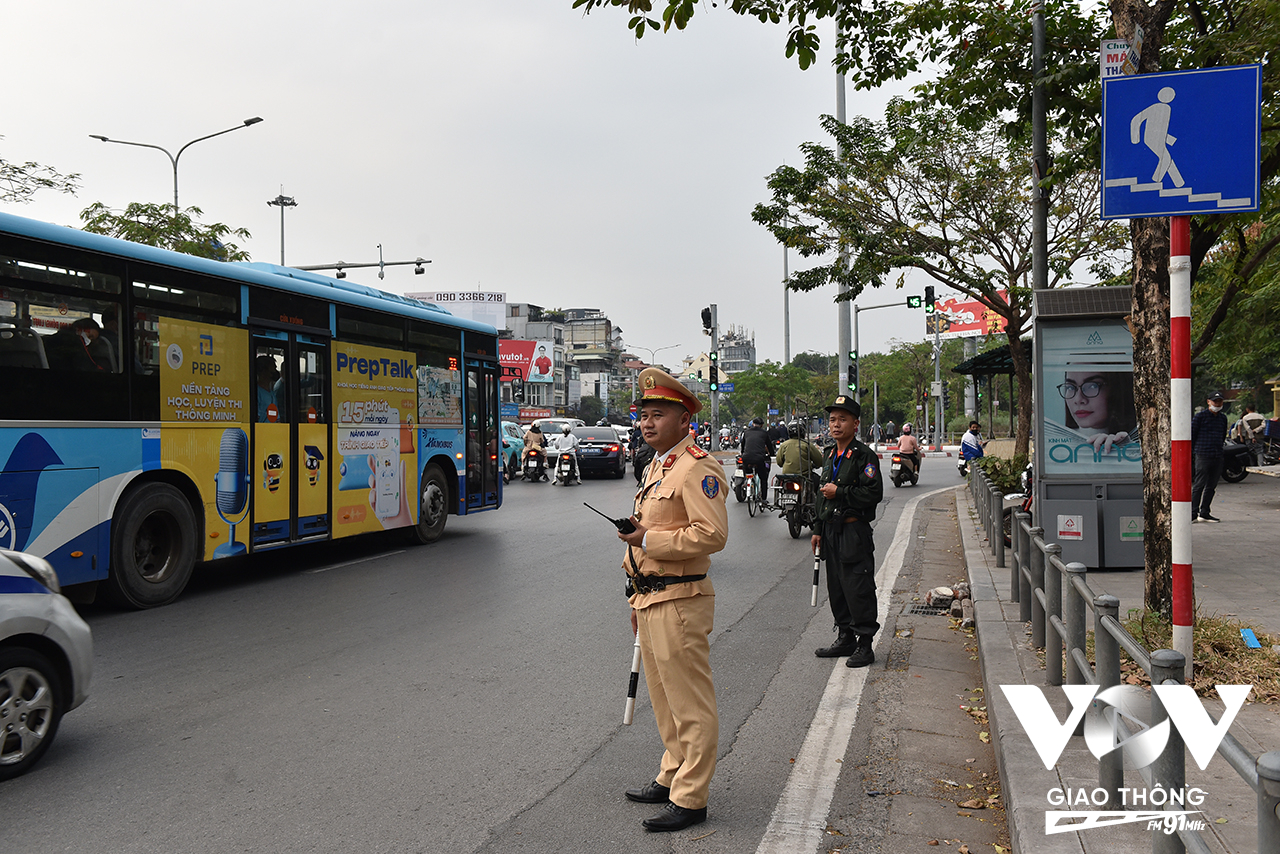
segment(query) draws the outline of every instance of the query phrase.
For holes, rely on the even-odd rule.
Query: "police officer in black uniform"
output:
[[[820,490],[816,503],[821,533],[812,537],[811,544],[816,553],[820,546],[826,564],[829,599],[838,636],[833,645],[814,651],[818,657],[850,656],[845,665],[852,668],[869,666],[874,661],[873,640],[879,629],[875,581],[874,543],[871,524],[878,504],[883,499],[883,484],[877,454],[856,439],[860,418],[860,404],[851,397],[841,396],[825,409],[829,415],[829,433],[835,444],[827,449]]]

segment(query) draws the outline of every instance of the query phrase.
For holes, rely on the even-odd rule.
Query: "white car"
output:
[[[92,671],[92,631],[60,592],[56,573],[46,560],[25,553],[0,550],[0,781],[17,776],[31,769],[53,742],[62,716],[85,702]]]
[[[633,428],[614,424],[612,427],[617,434],[624,448],[626,460],[630,460],[631,456],[631,450],[630,443]]]

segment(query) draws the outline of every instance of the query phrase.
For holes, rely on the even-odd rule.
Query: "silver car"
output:
[[[92,642],[90,629],[59,590],[56,573],[47,561],[24,553],[0,550],[0,781],[15,777],[31,769],[52,743],[63,715],[85,701],[92,671]]]

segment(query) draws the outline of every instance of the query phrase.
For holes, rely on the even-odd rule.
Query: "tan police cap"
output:
[[[639,375],[640,395],[634,402],[637,407],[643,406],[646,401],[661,400],[673,402],[682,406],[692,414],[696,414],[701,411],[702,405],[690,391],[671,375],[659,368],[650,367],[643,370]]]

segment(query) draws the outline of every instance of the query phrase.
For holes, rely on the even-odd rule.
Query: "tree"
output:
[[[735,385],[733,396],[736,406],[740,407],[742,414],[751,417],[767,417],[770,406],[776,408],[781,413],[790,408],[791,402],[797,398],[806,399],[812,393],[808,375],[794,364],[784,366],[777,362],[767,361],[757,364],[748,370],[734,374],[733,380]]]
[[[581,398],[577,407],[577,417],[589,424],[595,425],[598,420],[604,416],[605,409],[603,400],[593,395],[583,395]]]
[[[1026,213],[1032,203],[1026,158],[992,125],[970,131],[947,109],[930,109],[894,98],[880,123],[858,116],[846,124],[824,115],[822,125],[837,143],[836,150],[814,143],[804,144],[805,168],[782,166],[768,179],[773,201],[756,206],[752,218],[769,228],[778,240],[806,257],[827,258],[826,263],[793,273],[788,283],[805,292],[834,282],[848,286],[847,298],[855,299],[865,286],[882,287],[893,272],[913,268],[977,301],[1006,321],[1005,335],[1014,344],[1026,333],[1031,314],[1030,290],[1022,284],[1032,264],[1032,226]],[[1108,278],[1127,237],[1121,227],[1098,219],[1097,174],[1079,171],[1060,183],[1049,221],[1050,286],[1069,283],[1077,264],[1090,263],[1095,278]],[[1018,384],[1017,454],[1027,453],[1031,426],[1032,395],[1031,366],[1021,347],[1011,347]]]
[[[83,230],[220,261],[246,261],[250,259],[249,253],[226,239],[232,237],[244,240],[252,236],[244,228],[233,228],[222,223],[201,224],[196,218],[203,214],[202,209],[192,206],[174,215],[172,205],[131,202],[122,212],[115,211],[100,202],[95,202],[80,213]]]
[[[1010,139],[1024,138],[1033,84],[1045,87],[1049,125],[1078,143],[1072,160],[1058,161],[1040,178],[1041,191],[1049,191],[1073,170],[1098,164],[1100,147],[1100,89],[1095,62],[1099,38],[1108,32],[1129,39],[1140,24],[1145,34],[1138,69],[1144,73],[1160,70],[1162,60],[1173,67],[1197,68],[1271,61],[1280,46],[1280,2],[1269,0],[1176,3],[1172,0],[1109,0],[1110,22],[1098,4],[1046,3],[1046,77],[1032,81],[1028,58],[1031,8],[1040,0],[978,5],[966,0],[905,0],[899,3],[843,3],[838,0],[729,0],[728,10],[774,25],[787,21],[786,51],[804,68],[813,63],[819,43],[811,21],[834,18],[837,34],[834,66],[867,90],[927,67],[935,76],[916,89],[932,105],[951,106],[971,128],[1003,120]],[[1134,378],[1143,449],[1146,585],[1146,606],[1167,616],[1171,613],[1171,466],[1166,449],[1170,447],[1168,228],[1164,218],[1131,220],[1130,233],[1133,255],[1131,328],[1135,330]],[[1276,74],[1263,73],[1263,130],[1262,187],[1273,185],[1280,163],[1280,123],[1276,119]],[[1193,278],[1203,258],[1233,224],[1257,222],[1256,214],[1193,217],[1191,248]],[[633,13],[629,25],[637,35],[660,26],[649,17],[653,0],[575,0],[575,8],[624,7]],[[694,15],[693,0],[665,0],[664,27],[682,29]],[[1224,310],[1235,296],[1224,291]]]
[[[16,163],[0,158],[0,204],[27,204],[36,192],[43,189],[49,189],[74,195],[79,186],[80,177],[78,173],[63,174],[52,168],[32,161]]]

